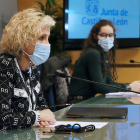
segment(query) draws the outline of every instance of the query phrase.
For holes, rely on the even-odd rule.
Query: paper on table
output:
[[[132,97],[128,100],[131,102],[135,104],[140,104],[140,97]]]
[[[95,125],[95,128],[98,129],[102,128],[103,127],[109,123],[107,122],[79,122],[65,121],[56,121],[56,124],[55,125],[51,125],[47,127],[54,127],[58,125],[67,125],[68,124],[73,125],[78,123],[78,125],[79,123],[81,127],[89,125],[93,124],[91,125]]]
[[[107,92],[106,97],[140,97],[140,94],[139,94],[132,92],[116,92],[112,93],[108,93]]]

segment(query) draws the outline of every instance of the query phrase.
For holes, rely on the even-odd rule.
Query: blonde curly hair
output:
[[[49,16],[44,14],[38,7],[33,7],[19,12],[12,17],[9,23],[8,23],[3,31],[3,34],[2,39],[0,44],[2,53],[6,53],[14,56],[18,58],[20,58],[23,54],[22,48],[27,46],[29,42],[31,42],[36,38],[39,33],[41,33],[42,29],[46,26],[50,28],[55,25],[55,22],[53,18]]]

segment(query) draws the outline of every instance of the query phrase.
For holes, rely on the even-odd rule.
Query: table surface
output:
[[[104,97],[106,96],[102,95],[97,97],[86,100],[68,107],[62,109],[53,113],[56,115],[56,120],[63,121],[87,121],[92,122],[90,121],[97,122],[110,122],[102,128],[100,129],[96,129],[95,131],[76,134],[59,134],[47,133],[43,134],[43,131],[48,131],[49,128],[39,128],[35,127],[23,129],[13,130],[9,130],[0,132],[0,140],[36,140],[40,139],[61,140],[94,140],[140,140],[140,105],[132,102],[133,98],[106,98]],[[127,107],[128,109],[127,119],[109,119],[105,118],[103,119],[83,118],[79,118],[75,119],[71,118],[66,118],[65,114],[72,106],[77,107]],[[140,98],[135,99],[134,97],[134,101],[136,99],[138,103],[139,103],[140,99]]]

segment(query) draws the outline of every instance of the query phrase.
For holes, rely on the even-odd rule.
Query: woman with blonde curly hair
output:
[[[50,45],[48,40],[50,33],[50,28],[56,24],[53,18],[44,14],[39,8],[30,8],[19,12],[12,17],[10,21],[5,28],[3,34],[2,39],[0,45],[1,49],[0,60],[0,129],[7,129],[16,128],[29,127],[33,125],[38,126],[47,126],[56,122],[55,117],[51,111],[49,110],[46,102],[40,89],[39,74],[39,65],[43,63],[48,59],[50,52]]]

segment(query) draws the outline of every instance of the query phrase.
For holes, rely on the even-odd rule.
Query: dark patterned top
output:
[[[18,63],[16,58],[10,55],[2,54],[0,56],[0,129],[3,129],[29,127],[32,125],[37,124],[40,120],[38,110],[42,110],[48,108],[45,98],[44,99],[43,94],[40,89],[39,76],[39,67],[34,65],[30,67],[29,74],[28,72],[23,74],[19,67]]]

